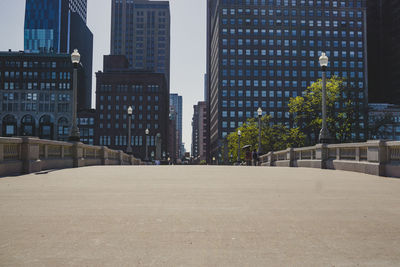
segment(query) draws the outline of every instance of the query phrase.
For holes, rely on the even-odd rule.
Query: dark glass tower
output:
[[[217,158],[225,137],[249,118],[257,117],[257,110],[260,106],[266,114],[270,114],[274,123],[290,124],[290,117],[288,111],[288,104],[291,97],[300,96],[307,87],[322,76],[318,60],[320,53],[326,51],[330,61],[327,76],[330,77],[334,75],[347,78],[349,83],[356,88],[362,109],[366,107],[368,97],[366,39],[366,2],[361,0],[344,0],[340,1],[322,0],[208,0],[207,21],[207,62],[210,154]],[[365,116],[360,113],[358,127],[360,131],[355,134],[355,138],[365,139]]]
[[[369,84],[369,101],[375,103],[383,103],[400,104],[400,15],[400,1],[386,0],[368,0],[368,53],[368,64],[369,68],[368,72]]]
[[[129,0],[112,0],[112,7],[111,42],[111,55],[125,55],[128,59],[131,68],[138,69],[160,73],[164,73],[166,75],[168,87],[170,78],[170,10],[168,1]]]
[[[24,48],[26,52],[35,53],[72,53],[73,49],[77,48],[81,55],[81,63],[85,74],[83,80],[84,88],[78,90],[78,109],[87,109],[91,107],[92,68],[93,48],[93,36],[86,24],[87,4],[87,0],[26,0],[24,36]]]

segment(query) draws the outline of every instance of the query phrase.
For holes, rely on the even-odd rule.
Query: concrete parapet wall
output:
[[[73,163],[72,159],[49,159],[41,161],[41,169],[39,170],[43,170],[58,169],[71,168],[73,167]]]
[[[87,166],[104,165],[140,165],[141,161],[121,151],[116,151],[103,147],[86,145],[79,142],[63,142],[48,140],[43,140],[33,137],[11,138],[6,138],[0,137],[0,176],[17,175],[43,171],[44,170],[54,169],[75,168]]]
[[[321,160],[295,160],[293,166],[294,167],[311,168],[321,168],[322,170],[322,164]]]
[[[21,174],[22,166],[23,166],[22,161],[7,161],[7,164],[0,164],[0,177],[13,175],[17,175]]]
[[[261,166],[297,167],[317,168],[350,171],[375,175],[400,178],[400,142],[389,142],[378,140],[374,140],[363,143],[337,144],[328,145],[324,144],[319,144],[313,147],[289,149],[275,152],[271,152],[260,157],[261,162]]]

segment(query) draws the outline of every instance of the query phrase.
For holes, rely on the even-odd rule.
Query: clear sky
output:
[[[171,12],[171,93],[177,93],[183,96],[183,141],[187,150],[190,151],[191,147],[191,123],[193,112],[193,105],[200,101],[204,100],[204,76],[206,65],[206,0],[170,0]],[[103,56],[110,53],[111,0],[88,0],[88,14],[87,23],[94,36],[93,72],[102,70]],[[24,46],[23,41],[24,16],[25,8],[25,0],[0,0],[0,51],[5,51],[9,49],[16,50],[23,50]],[[95,79],[93,79],[93,98],[95,89]]]

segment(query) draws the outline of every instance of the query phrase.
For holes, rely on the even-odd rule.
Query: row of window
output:
[[[334,40],[336,41],[327,41],[323,42],[322,40],[303,40],[300,42],[294,39],[289,40],[287,39],[283,40],[279,39],[278,40],[272,39],[268,39],[268,46],[277,47],[290,47],[290,46],[294,47],[298,47],[299,44],[303,47],[313,47],[317,46],[320,47],[324,46],[324,47],[345,48],[349,48],[347,47],[353,48],[357,47],[358,48],[363,48],[364,46],[362,41],[348,41],[344,40],[340,41]],[[221,40],[224,47],[230,46],[235,49],[237,43],[237,46],[254,46],[259,47],[259,39],[240,39],[230,38],[228,44],[228,39],[225,38]],[[266,55],[266,50],[261,48],[261,55]],[[267,42],[264,40],[264,44]]]
[[[238,100],[240,101],[231,100],[228,102],[227,100],[223,100],[222,103],[222,107],[225,108],[245,108],[243,107],[249,108],[253,108],[257,109],[258,107],[262,107],[263,109],[284,108],[288,108],[289,101],[252,101],[248,100],[246,101]],[[341,104],[337,102],[335,105],[336,108],[346,107],[346,104],[344,103]],[[230,117],[233,118],[236,116],[235,110],[231,110],[233,111],[230,111]],[[222,112],[222,117],[228,117],[228,111],[224,110]],[[361,108],[363,104],[362,102],[357,102],[359,103],[353,103],[353,107],[357,105]],[[243,117],[243,112],[241,111],[237,111],[241,112]],[[239,118],[240,114],[238,113]],[[228,105],[229,102],[229,107]]]
[[[60,73],[54,72],[39,72],[41,73],[35,72],[23,72],[15,71],[17,72],[11,71],[4,71],[4,75],[3,76],[1,71],[0,74],[0,78],[3,77],[7,79],[9,78],[12,79],[18,79],[21,77],[24,79],[39,79],[46,80],[44,79],[51,80],[57,80],[55,79],[64,80],[71,80],[71,76],[70,72],[58,72]]]
[[[253,78],[260,77],[283,77],[294,78],[298,77],[298,70],[287,70],[283,71],[279,69],[277,70],[260,70],[254,69],[256,70],[246,69],[229,69],[229,73],[227,69],[222,69],[222,76],[224,77],[231,76],[232,78],[245,76],[248,77],[255,77]],[[306,73],[309,73],[309,77],[313,78],[317,76],[317,77],[321,77],[321,71],[311,71],[304,70],[300,71],[302,77],[308,77]],[[341,72],[333,72],[335,73],[339,73],[342,77],[347,78],[345,77],[357,78],[357,73],[353,71],[347,72],[346,70]],[[358,72],[358,77],[361,78],[363,77],[362,72]],[[347,64],[342,64],[342,68],[347,68]],[[288,87],[290,81],[286,80],[287,85]],[[251,85],[251,81],[249,80],[249,86]],[[261,83],[266,85],[266,81]],[[364,68],[358,67],[362,70]],[[331,74],[332,72],[328,73]]]
[[[134,120],[136,119],[143,120],[143,114],[139,113],[141,114],[132,114],[131,119]],[[123,121],[127,119],[127,114],[123,114],[121,117],[120,114],[116,114],[115,116],[115,120],[120,120],[122,116]],[[106,117],[104,114],[100,114],[99,117],[102,120],[106,118],[108,119],[106,120],[111,120],[111,114],[107,114]],[[151,114],[147,114],[146,117],[147,120],[151,120],[152,119],[152,115]],[[159,118],[159,114],[153,114],[154,120],[158,120]]]
[[[101,111],[106,110],[110,111],[113,110],[119,111],[120,110],[126,111],[128,107],[126,106],[128,105],[123,105],[122,108],[122,110],[120,105],[106,105],[100,104],[100,107],[99,107]],[[147,111],[159,111],[159,106],[157,105],[147,105],[146,108]],[[143,109],[143,105],[139,105],[137,109],[140,111],[144,110]],[[133,110],[136,110],[136,106],[134,105],[131,106]]]
[[[8,82],[4,82],[3,87],[2,89],[2,83],[0,83],[0,90],[58,90],[70,90],[71,88],[71,84],[69,83],[30,83]]]
[[[261,97],[259,96],[266,98],[267,96],[270,98],[282,98],[297,97],[298,95],[297,91],[293,91],[269,90],[270,91],[265,90],[261,91],[255,90],[229,90],[229,94],[228,95],[228,90],[222,90],[222,97],[236,97],[236,96],[241,98],[244,97]],[[355,97],[357,95],[359,99],[364,99],[364,92],[354,92],[353,90],[351,97]],[[342,95],[345,99],[347,96],[345,92],[344,93],[343,91]],[[302,94],[303,96],[307,93],[303,90]]]
[[[237,66],[241,67],[245,65],[247,68],[252,66],[257,67],[261,66],[264,67],[270,66],[268,67],[297,67],[299,61],[301,67],[317,67],[319,63],[315,60],[298,60],[294,59],[291,60],[287,59],[283,60],[279,59],[261,60],[256,59],[252,60],[247,58],[246,60],[233,58],[228,59],[223,57],[222,62],[222,66],[228,66],[237,67]],[[342,60],[340,61],[334,60],[329,62],[328,69],[329,67],[340,68],[338,67],[347,68],[356,68],[356,64],[359,69],[365,67],[363,61],[350,61]],[[268,71],[263,69],[261,73]]]
[[[292,27],[293,28],[298,26],[297,20],[279,20],[253,19],[247,18],[245,19],[222,19],[222,25],[241,26],[245,25],[246,26],[251,26],[256,27],[260,25],[263,26],[269,26],[273,28],[281,27],[286,28]],[[322,28],[320,27],[332,28],[345,27],[349,29],[355,28],[353,29],[356,30],[356,28],[362,29],[363,25],[363,21],[352,21],[354,20],[347,21],[327,20],[321,21],[323,20],[314,20],[300,20],[300,26],[309,28],[316,27]]]
[[[298,38],[298,30],[290,30],[272,29],[268,30],[264,28],[260,29],[256,28],[254,29],[244,28],[246,29],[241,28],[235,29],[237,28],[222,28],[222,35],[225,36],[229,34],[235,37],[244,35],[250,35],[255,37],[259,36],[266,37],[266,36],[271,37],[294,37]],[[310,37],[308,38],[316,37],[322,37],[324,36],[329,38],[333,37],[335,38],[339,37],[344,38],[363,38],[363,31],[336,31],[308,30],[300,30],[300,37]]]
[[[32,111],[37,112],[35,111],[42,112],[55,112],[64,113],[71,112],[71,108],[70,104],[66,103],[61,103],[57,104],[53,103],[3,103],[2,105],[1,103],[2,111],[5,112],[18,112],[23,111],[21,112],[28,111],[28,112]]]
[[[94,118],[86,117],[87,118],[83,117],[81,117],[77,119],[77,124],[83,126],[90,125],[94,125],[95,120]]]
[[[0,98],[4,101],[24,100],[25,101],[37,101],[39,98],[39,101],[56,101],[56,94],[40,93],[41,94],[35,93],[2,93]]]
[[[70,68],[71,64],[69,60],[64,62],[46,61],[39,62],[35,61],[36,62],[30,61],[12,61],[6,60],[8,61],[1,61],[0,59],[0,67],[2,66],[14,68],[33,68],[37,69],[38,68],[49,69],[53,69],[58,67],[61,68]]]
[[[105,84],[101,84],[99,90],[101,92],[112,92],[113,88],[118,92],[126,92],[144,93],[142,92],[156,93],[160,92],[161,88],[159,85],[117,85]]]
[[[130,96],[130,97],[125,95],[123,96],[117,96],[113,97],[109,95],[105,96],[106,95],[101,95],[100,97],[100,101],[106,101],[104,100],[111,101],[114,99],[116,100],[114,101],[119,101],[123,100],[124,101],[128,101],[128,97],[131,101],[136,101],[134,100],[141,102],[145,99],[149,102],[150,102],[153,100],[156,102],[160,101],[159,100],[159,96],[157,95],[153,96],[149,95],[147,97],[139,96]]]
[[[113,124],[113,125],[110,123],[99,123],[99,128],[102,129],[126,129],[128,128],[126,123],[121,123],[123,124],[117,123]],[[152,124],[150,123],[145,124],[141,123],[136,123],[138,124],[132,123],[131,126],[132,129],[157,129],[155,130],[159,129],[159,125],[158,123],[154,123],[152,128]]]
[[[268,52],[268,56],[273,57],[298,57],[296,56],[316,58],[318,57],[316,56],[321,54],[321,51],[307,50],[303,50],[299,51],[295,49],[293,50],[283,50],[277,49],[279,50],[270,49]],[[266,50],[261,50],[261,51],[257,49],[253,50],[247,49],[229,49],[229,55],[228,53],[228,49],[222,49],[222,54],[227,60],[228,55],[232,57],[241,56],[250,56],[259,57],[261,52],[266,55],[262,55],[267,57]],[[333,54],[332,59],[339,59],[344,60],[348,58],[353,59],[359,58],[357,59],[363,60],[363,51],[340,51],[335,50],[332,54]],[[256,59],[257,60],[253,60],[254,66],[258,66],[259,63],[264,61]],[[245,61],[251,65],[252,60],[249,59]],[[326,55],[329,57],[331,53],[330,52],[328,56],[328,50]]]
[[[304,7],[323,7],[321,6],[329,7],[348,7],[352,8],[356,7],[359,8],[363,7],[362,0],[352,0],[340,1],[324,0],[326,1],[318,0],[260,0],[223,0],[222,2],[224,6],[229,4],[234,5],[241,5],[246,4],[247,6],[251,5],[258,6],[263,6],[267,5],[272,6],[282,6],[287,7],[291,5],[293,7],[299,6]],[[243,12],[243,8],[239,8],[237,13]],[[235,14],[231,10],[231,14]],[[226,10],[227,13],[227,9]]]
[[[128,140],[127,142],[128,138],[127,136],[113,136],[115,137],[109,136],[101,136],[99,137],[100,141],[100,145],[104,145],[111,146],[109,145],[123,146],[127,146]],[[155,145],[156,136],[147,136],[147,142],[144,140],[146,140],[146,136],[131,136],[131,146],[138,146],[136,147],[145,146],[146,144],[150,147],[154,147]],[[114,143],[112,145],[111,142],[113,138]]]
[[[269,79],[268,84],[266,80],[259,81],[257,80],[246,80],[244,84],[242,80],[229,80],[229,84],[227,80],[222,80],[222,86],[225,87],[242,87],[244,86],[249,87],[253,86],[254,87],[265,87],[269,86],[270,88],[275,87],[281,88],[285,86],[286,87],[290,87],[290,81],[274,80],[270,80]],[[301,81],[300,85],[303,89],[307,87],[307,81]],[[292,81],[292,85],[296,90],[299,83],[296,81]],[[357,85],[358,85],[358,88],[364,88],[364,82],[359,81]],[[353,88],[356,84],[353,81],[349,83]],[[310,77],[306,75],[307,74],[302,72],[302,77],[307,78],[305,77]],[[339,72],[334,72],[334,76],[339,76]],[[360,77],[363,77],[363,73],[361,72],[359,73]],[[322,77],[320,76],[316,76],[315,78]],[[315,81],[311,81],[312,84]]]

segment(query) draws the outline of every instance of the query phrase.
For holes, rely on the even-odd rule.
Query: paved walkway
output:
[[[0,266],[400,266],[400,180],[347,172],[310,169],[238,167],[172,167],[94,167],[56,171],[45,174],[0,179]]]

